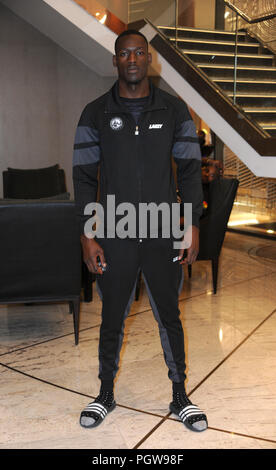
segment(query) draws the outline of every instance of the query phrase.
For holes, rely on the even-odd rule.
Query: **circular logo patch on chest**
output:
[[[112,130],[117,131],[121,130],[123,127],[123,122],[121,118],[119,117],[115,117],[113,118],[112,118],[110,122],[110,126]]]

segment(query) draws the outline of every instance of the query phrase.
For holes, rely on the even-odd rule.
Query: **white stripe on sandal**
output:
[[[87,405],[87,406],[83,411],[95,412],[95,413],[100,415],[103,419],[105,417],[108,411],[107,410],[104,406],[99,403],[91,403]]]

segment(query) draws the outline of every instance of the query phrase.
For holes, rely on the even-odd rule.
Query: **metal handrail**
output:
[[[231,2],[232,1],[227,0],[223,0],[225,5],[226,6],[233,10],[236,16],[235,21],[236,25],[235,26],[235,46],[234,63],[233,100],[234,106],[237,106],[236,100],[237,90],[237,77],[238,55],[238,16],[239,16],[248,23],[251,24],[261,23],[263,21],[271,19],[276,17],[276,9],[268,13],[258,17],[251,18],[248,16]],[[179,4],[179,0],[175,0],[175,47],[178,51],[178,20]],[[262,132],[266,133],[262,128]],[[256,127],[256,123],[254,123],[255,127]],[[241,114],[245,115],[243,112]],[[259,128],[261,126],[257,126]]]
[[[247,15],[230,1],[228,0],[224,0],[224,4],[228,7],[234,12],[236,16],[235,37],[235,53],[234,76],[234,81],[233,100],[235,105],[236,103],[236,93],[237,71],[237,52],[238,32],[238,16],[239,16],[245,21],[250,24],[256,24],[276,17],[276,10],[274,10],[268,13],[258,17],[252,18],[251,18]]]
[[[260,22],[271,19],[275,17],[276,17],[276,10],[271,11],[271,12],[266,14],[259,17],[251,18],[248,16],[237,7],[234,5],[228,0],[224,0],[224,4],[232,10],[244,20],[248,23],[251,24],[259,23]]]

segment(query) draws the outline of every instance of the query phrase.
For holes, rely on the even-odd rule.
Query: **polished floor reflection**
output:
[[[80,338],[78,347],[74,345],[73,322],[67,304],[20,305],[0,306],[0,378],[1,384],[0,449],[134,449],[276,449],[276,348],[275,344],[276,318],[276,265],[274,241],[228,232],[226,236],[221,256],[217,295],[212,294],[211,263],[206,261],[195,262],[190,280],[185,267],[185,280],[179,303],[184,330],[187,362],[187,390],[193,402],[206,411],[209,423],[209,429],[202,433],[192,433],[168,411],[171,398],[171,389],[160,343],[157,325],[153,317],[145,289],[142,284],[139,300],[133,303],[125,328],[125,334],[115,392],[117,407],[98,428],[87,430],[79,426],[79,413],[98,393],[98,344],[101,313],[101,302],[95,289],[93,302],[81,305]]]

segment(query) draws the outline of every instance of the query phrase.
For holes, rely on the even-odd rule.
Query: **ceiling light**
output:
[[[100,21],[99,19],[100,23],[104,24],[106,20],[107,16],[107,14],[105,14],[102,18]]]

